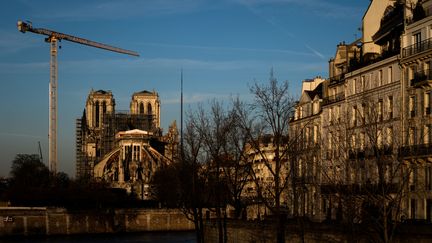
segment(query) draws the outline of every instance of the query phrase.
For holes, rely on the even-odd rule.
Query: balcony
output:
[[[415,73],[414,72],[414,76],[410,81],[411,86],[416,87],[428,86],[432,87],[432,70],[430,69],[426,69],[428,70],[422,70]]]
[[[408,146],[404,146],[399,149],[399,156],[403,157],[424,156],[428,156],[432,155],[432,143],[428,143],[426,144],[421,144]]]
[[[363,182],[359,183],[344,183],[340,184],[336,183],[332,184],[320,184],[321,193],[326,195],[333,194],[337,193],[345,195],[369,195],[373,194],[378,195],[382,192],[383,187],[387,193],[393,193],[399,191],[400,185],[395,183],[385,183],[383,184],[367,182]]]
[[[326,97],[324,97],[323,101],[323,105],[327,105],[333,103],[344,100],[345,98],[345,93],[343,92],[339,93],[338,94]]]
[[[402,53],[402,58],[406,58],[411,56],[422,52],[427,50],[432,49],[432,38],[430,38],[417,43],[416,43],[407,47],[403,48]]]
[[[330,80],[329,86],[333,86],[344,82],[345,78],[344,76],[345,76],[344,72],[343,74],[338,75],[331,77],[330,76],[329,82]]]
[[[383,156],[387,156],[392,154],[393,150],[393,146],[391,145],[386,145],[375,149],[370,147],[362,149],[350,150],[349,153],[349,159],[353,160],[356,159],[375,158],[379,158]]]

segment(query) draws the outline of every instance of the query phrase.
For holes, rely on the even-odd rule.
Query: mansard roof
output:
[[[322,98],[322,88],[323,86],[321,82],[314,90],[310,91],[303,91],[305,92],[301,95],[300,102],[300,103],[304,103],[311,102],[309,101],[315,100],[316,97],[318,97],[318,99]]]
[[[322,92],[323,94],[322,89],[322,83],[320,83],[314,90],[310,91],[305,91],[305,93],[307,93],[311,100],[314,100],[317,95],[319,97],[317,98],[322,98]]]

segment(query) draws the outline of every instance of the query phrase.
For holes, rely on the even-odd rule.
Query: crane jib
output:
[[[28,31],[53,37],[54,37],[59,40],[66,40],[77,43],[81,44],[111,51],[130,55],[134,56],[138,56],[140,55],[136,52],[104,44],[98,42],[92,41],[82,38],[69,35],[53,31],[41,28],[31,28],[33,29],[28,29]]]

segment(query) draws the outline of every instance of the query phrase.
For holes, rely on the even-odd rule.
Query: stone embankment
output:
[[[121,209],[101,211],[70,211],[61,208],[27,207],[0,207],[0,237],[10,236],[45,235],[60,235],[83,234],[114,233],[157,231],[186,231],[194,229],[193,223],[186,218],[183,213],[178,210],[170,209]]]
[[[341,225],[329,222],[327,223],[319,223],[305,222],[301,228],[298,222],[286,222],[285,238],[285,242],[294,243],[311,243],[334,242],[344,243],[353,242],[363,243],[372,242],[378,242],[381,240],[374,238],[376,235],[363,232],[358,230],[354,232]],[[268,221],[263,221],[227,220],[226,225],[227,232],[226,234],[228,243],[249,243],[253,242],[270,243],[276,242],[276,228],[274,222]],[[416,225],[402,224],[396,231],[392,242],[399,243],[427,243],[432,242],[432,224],[420,224]],[[206,220],[204,227],[204,232],[205,242],[218,242],[218,225],[216,220]]]

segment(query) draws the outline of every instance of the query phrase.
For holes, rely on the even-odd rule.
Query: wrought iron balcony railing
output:
[[[420,53],[427,50],[432,49],[432,38],[430,38],[417,43],[416,43],[407,47],[403,48],[402,53],[402,58],[406,58],[413,55]]]
[[[342,74],[331,77],[330,77],[329,81],[330,79],[330,86],[333,85],[343,82],[345,79],[345,73],[342,73]]]
[[[421,70],[415,73],[414,72],[414,76],[411,80],[411,86],[419,86],[429,82],[426,81],[432,80],[432,71],[431,69],[427,69],[425,70]]]
[[[323,101],[323,105],[325,105],[337,102],[345,99],[345,93],[343,92],[339,93],[338,94],[326,97],[324,97]]]
[[[401,147],[399,150],[399,156],[404,157],[419,156],[432,155],[432,143],[428,143],[424,144],[421,144],[406,146]]]

